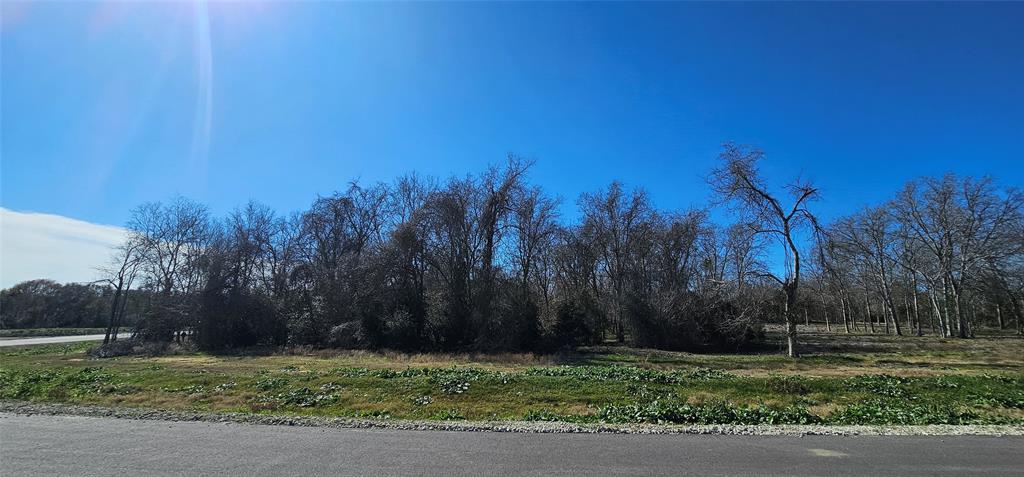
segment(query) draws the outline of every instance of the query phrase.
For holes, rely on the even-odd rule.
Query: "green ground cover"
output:
[[[808,333],[805,357],[794,360],[773,353],[703,355],[610,347],[592,348],[556,355],[413,354],[296,350],[250,350],[247,354],[221,355],[187,352],[154,356],[126,356],[93,360],[85,352],[95,343],[11,348],[0,352],[0,399],[204,411],[411,419],[530,420],[623,423],[766,424],[801,423],[846,424],[1024,424],[1024,340],[1008,336],[992,336],[970,340]]]

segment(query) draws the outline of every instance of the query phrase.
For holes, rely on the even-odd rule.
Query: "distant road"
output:
[[[55,336],[51,337],[24,338],[6,339],[0,340],[0,347],[46,344],[63,343],[69,343],[87,341],[103,341],[105,334],[93,334],[91,335]],[[118,338],[127,338],[132,335],[129,333],[119,333]]]
[[[313,428],[200,422],[175,422],[63,416],[0,414],[0,474],[7,476],[80,475],[155,475],[178,476],[213,475],[279,476],[342,475],[433,475],[456,476],[499,475],[792,475],[797,476],[910,475],[1024,475],[1024,437],[947,437],[817,436],[795,437],[691,435],[546,434]]]

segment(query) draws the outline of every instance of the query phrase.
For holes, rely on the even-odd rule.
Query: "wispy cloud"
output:
[[[87,282],[99,278],[97,268],[107,264],[113,247],[121,242],[125,235],[125,230],[119,227],[91,223],[57,215],[14,211],[0,207],[0,288],[7,288],[21,281],[39,278],[47,278],[62,282]]]

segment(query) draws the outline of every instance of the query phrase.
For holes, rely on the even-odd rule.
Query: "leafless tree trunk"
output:
[[[870,303],[870,299],[867,295],[865,298],[866,318],[870,331],[870,333],[875,334],[874,319],[872,316],[872,313]]]
[[[831,326],[829,320],[827,303],[826,302],[824,294],[821,294],[821,301],[823,316],[825,323],[826,327],[826,331],[831,332]]]
[[[849,305],[847,297],[840,295],[840,307],[842,315],[844,328],[847,334],[851,333],[851,329],[850,318],[848,312]],[[855,322],[854,325],[855,328]]]
[[[761,151],[742,148],[731,144],[726,144],[720,158],[724,164],[710,175],[709,182],[722,200],[731,202],[750,215],[752,230],[759,234],[772,235],[782,240],[788,258],[786,272],[783,278],[768,274],[780,284],[785,297],[783,312],[786,329],[787,354],[791,357],[798,356],[796,323],[793,315],[801,276],[801,258],[797,240],[798,229],[809,228],[816,234],[819,230],[816,217],[807,209],[807,203],[818,197],[818,189],[807,183],[796,181],[786,187],[793,199],[792,205],[788,208],[784,207],[777,197],[770,193],[758,173],[757,162],[764,156]]]
[[[115,290],[110,305],[110,310],[108,324],[105,334],[103,344],[107,344],[117,339],[117,332],[125,310],[128,296],[142,259],[140,252],[140,241],[130,236],[125,242],[118,247],[111,261],[111,266],[103,272],[109,276],[105,281]]]

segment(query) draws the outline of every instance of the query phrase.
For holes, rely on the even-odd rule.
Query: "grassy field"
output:
[[[1024,340],[1010,336],[990,336],[968,340],[848,334],[805,333],[805,357],[793,360],[771,351],[759,354],[723,354],[703,355],[612,347],[583,349],[571,354],[531,355],[414,354],[326,351],[239,355],[188,353],[149,357],[89,358],[84,351],[93,344],[14,348],[0,353],[0,399],[142,407],[155,409],[440,420],[555,420],[579,422],[739,423],[914,424],[1024,423]]]
[[[24,329],[0,329],[0,338],[19,338],[38,337],[61,336],[103,334],[106,332],[106,328],[26,328]],[[123,331],[130,331],[129,328]]]

